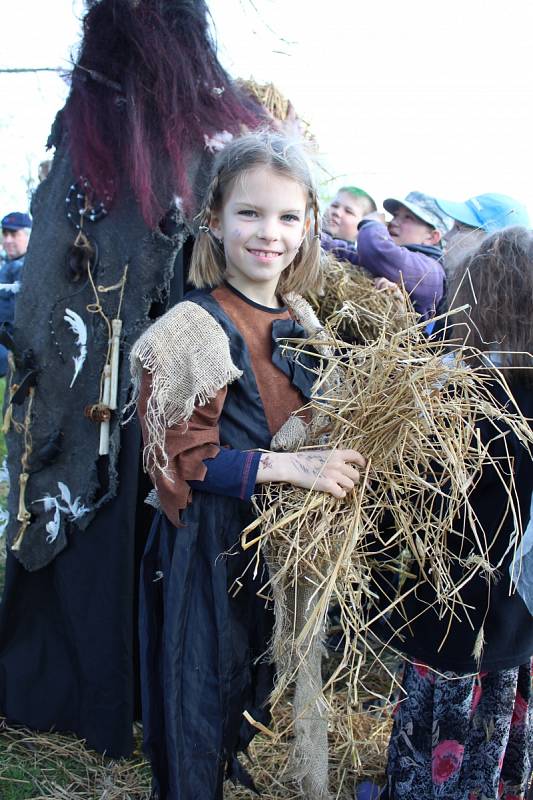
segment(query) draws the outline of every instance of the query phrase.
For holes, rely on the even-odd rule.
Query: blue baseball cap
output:
[[[436,199],[438,206],[448,215],[458,222],[476,229],[482,229],[489,233],[493,233],[504,228],[514,226],[522,226],[528,228],[530,224],[528,212],[523,204],[513,198],[506,195],[494,193],[486,193],[469,199],[464,202],[452,202]]]
[[[27,213],[17,212],[11,212],[2,218],[1,223],[1,228],[4,230],[16,231],[25,228],[32,228],[32,222],[31,218]]]

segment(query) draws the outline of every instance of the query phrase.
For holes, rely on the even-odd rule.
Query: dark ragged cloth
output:
[[[33,402],[31,431],[34,456],[26,494],[27,505],[33,516],[17,556],[27,570],[36,570],[44,566],[68,545],[64,514],[59,533],[54,542],[49,540],[46,526],[54,516],[38,500],[46,495],[57,496],[59,480],[68,486],[73,500],[77,497],[90,511],[77,520],[75,530],[84,531],[102,507],[116,495],[119,478],[117,464],[121,435],[120,414],[112,414],[109,458],[98,458],[99,425],[88,420],[84,413],[85,407],[99,402],[101,376],[108,348],[108,330],[101,316],[87,312],[87,306],[96,300],[85,277],[81,284],[67,281],[66,255],[76,235],[65,214],[65,200],[73,177],[68,157],[62,147],[56,155],[51,172],[36,192],[33,203],[34,224],[24,270],[24,282],[17,302],[14,337],[17,354],[32,348],[37,372],[37,383]],[[125,264],[130,261],[121,314],[123,325],[118,402],[119,410],[126,406],[130,383],[127,353],[131,344],[150,323],[150,315],[165,309],[177,255],[189,233],[189,227],[176,209],[176,231],[170,238],[158,230],[149,232],[130,196],[118,200],[108,217],[86,227],[98,246],[99,258],[95,278],[97,285],[114,286],[122,277]],[[11,518],[7,533],[8,543],[12,543],[18,531],[18,479],[24,444],[23,437],[12,428],[7,436],[11,487],[8,506]],[[79,352],[74,335],[63,319],[67,307],[81,315],[88,331],[87,358],[72,388],[73,358]],[[53,431],[59,429],[63,432],[61,455],[54,463],[43,468],[34,455]],[[112,291],[101,295],[104,312],[111,318],[118,312],[119,291]],[[23,422],[26,404],[14,407],[14,419]],[[13,382],[21,384],[25,369],[15,369]],[[54,341],[54,334],[63,354],[62,360]]]
[[[18,486],[24,438],[12,429],[8,435],[8,464],[11,482],[5,589],[0,607],[0,712],[11,722],[42,730],[72,731],[94,749],[116,757],[131,755],[133,744],[133,721],[141,716],[138,699],[137,614],[138,566],[153,511],[142,503],[151,486],[142,473],[140,428],[135,421],[122,428],[117,412],[111,420],[110,456],[98,458],[99,427],[84,416],[84,407],[98,401],[101,375],[107,352],[107,330],[101,318],[85,308],[94,300],[90,286],[67,281],[65,257],[77,234],[65,216],[65,199],[74,178],[63,141],[56,137],[57,150],[51,173],[36,191],[33,202],[34,223],[15,320],[14,340],[18,356],[31,347],[38,369],[31,425],[33,445],[25,504],[34,516],[17,557],[9,549],[17,530]],[[118,405],[125,406],[130,383],[127,353],[132,342],[171,299],[182,298],[184,280],[180,252],[189,227],[176,209],[168,220],[167,234],[148,230],[127,191],[113,206],[107,218],[86,227],[100,250],[95,283],[109,287],[121,279],[127,258],[131,259],[121,316],[123,323]],[[74,524],[63,515],[57,540],[48,542],[46,525],[53,517],[37,499],[58,494],[60,481],[91,510]],[[88,328],[88,352],[86,361],[72,389],[73,357],[78,351],[73,333],[62,319],[68,307],[81,315]],[[45,465],[36,456],[53,431],[62,430],[61,450],[54,461]],[[101,295],[105,313],[112,317],[118,308],[118,291]],[[14,409],[14,419],[23,422],[27,401]],[[65,360],[60,359],[49,325],[50,317]],[[17,367],[13,380],[20,384],[26,369]]]

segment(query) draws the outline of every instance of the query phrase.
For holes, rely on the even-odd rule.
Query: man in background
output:
[[[32,222],[30,217],[27,213],[19,212],[11,212],[1,219],[2,233],[2,244],[5,255],[1,258],[0,265],[0,325],[11,332],[14,320],[15,306],[15,298],[20,289],[22,269],[31,231]],[[5,376],[8,371],[7,352],[4,346],[0,344],[0,376]]]

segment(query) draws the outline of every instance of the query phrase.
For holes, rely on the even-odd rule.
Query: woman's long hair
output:
[[[466,343],[487,354],[487,359],[504,370],[509,378],[519,377],[533,383],[533,341],[533,232],[523,227],[510,227],[494,234],[483,241],[478,250],[470,254],[456,270],[450,286],[451,310],[467,305],[468,311],[449,316],[448,338],[457,339],[458,326]]]
[[[210,32],[207,7],[204,0],[87,0],[88,10],[83,23],[83,40],[64,114],[74,172],[88,180],[98,199],[115,196],[124,182],[131,186],[148,226],[155,227],[169,206],[174,196],[179,195],[187,209],[192,211],[192,196],[187,170],[191,155],[205,147],[205,140],[220,132],[239,133],[243,125],[254,130],[264,119],[261,109],[232,83],[218,61]]]

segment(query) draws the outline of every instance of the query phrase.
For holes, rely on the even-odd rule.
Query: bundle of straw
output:
[[[258,84],[253,78],[246,80],[240,78],[237,82],[245,91],[258,101],[272,118],[274,120],[281,123],[282,127],[293,127],[302,135],[311,142],[314,142],[314,138],[311,132],[309,124],[298,116],[292,104],[280,91],[273,83]]]
[[[330,778],[335,790],[335,797],[345,800],[353,800],[355,784],[369,778],[379,784],[384,784],[388,744],[392,723],[390,707],[365,709],[359,704],[353,704],[348,687],[343,687],[331,693],[329,700],[331,708],[328,735],[330,755]],[[276,709],[271,728],[271,735],[258,734],[249,748],[250,772],[264,800],[301,800],[302,794],[291,778],[291,757],[293,729],[292,699],[289,694]],[[251,796],[247,790],[240,786],[228,787],[225,793],[226,800],[248,800]]]
[[[491,572],[484,536],[471,512],[469,554],[459,561],[447,544],[459,512],[468,514],[470,493],[489,456],[487,445],[478,440],[475,424],[480,417],[503,421],[527,448],[532,444],[533,435],[526,419],[497,405],[490,391],[488,375],[480,369],[477,354],[463,348],[459,354],[449,358],[443,344],[429,343],[423,334],[424,323],[415,323],[393,334],[385,327],[376,339],[365,346],[346,344],[338,333],[343,324],[354,325],[358,311],[346,304],[326,327],[333,355],[323,357],[312,406],[316,415],[308,446],[359,450],[369,461],[360,486],[343,500],[282,484],[269,484],[259,502],[259,518],[243,532],[242,543],[245,549],[261,540],[270,571],[270,582],[276,606],[276,626],[274,650],[279,676],[272,704],[278,703],[292,681],[296,679],[293,771],[307,797],[328,797],[327,784],[323,781],[325,736],[328,713],[317,660],[330,601],[338,601],[346,637],[340,665],[328,682],[329,687],[348,673],[353,676],[354,703],[357,699],[357,681],[369,618],[383,616],[391,607],[379,610],[374,603],[373,572],[378,561],[382,573],[401,574],[416,567],[421,580],[433,585],[441,614],[451,614],[459,601],[458,590],[476,574]],[[459,587],[451,575],[458,563],[465,575]],[[387,535],[382,531],[384,514],[388,515]],[[513,488],[509,487],[509,504],[515,504]],[[400,587],[395,603],[406,599]],[[510,482],[503,467],[501,481]],[[497,373],[490,378],[505,383]],[[329,380],[334,371],[341,379]],[[308,339],[309,349],[318,342]],[[287,347],[297,350],[296,342]]]
[[[325,321],[338,314],[337,332],[344,340],[357,342],[362,344],[376,340],[386,330],[395,333],[415,321],[415,315],[406,293],[376,290],[372,277],[361,267],[354,266],[347,262],[337,260],[332,254],[324,254],[323,264],[324,278],[324,289],[322,293],[310,295],[309,299],[320,319]]]
[[[353,800],[355,787],[360,780],[372,780],[379,784],[384,784],[388,742],[392,725],[392,712],[398,699],[396,675],[398,667],[398,658],[387,653],[378,664],[372,656],[362,662],[359,676],[360,698],[355,702],[349,676],[326,691],[330,710],[328,728],[330,782],[336,798]],[[291,757],[294,734],[293,709],[294,697],[289,691],[275,708],[269,735],[261,733],[253,740],[249,752],[251,774],[264,800],[301,800],[303,795],[292,779]],[[228,791],[228,800],[244,800],[251,796],[246,790],[237,786]],[[336,662],[337,658],[333,655],[329,660]]]
[[[273,83],[258,84],[253,78],[247,80],[239,79],[238,84],[256,99],[267,111],[273,118],[279,121],[283,121],[287,118],[290,107],[290,103]]]

